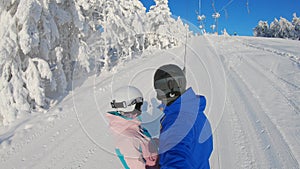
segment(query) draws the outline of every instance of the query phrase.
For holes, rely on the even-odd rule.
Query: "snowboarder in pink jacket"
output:
[[[141,92],[136,88],[132,86],[127,86],[117,89],[113,94],[113,100],[111,103],[111,105],[114,110],[107,113],[106,115],[109,121],[109,127],[113,132],[115,137],[116,147],[115,151],[122,164],[125,169],[139,169],[150,168],[155,166],[158,159],[156,144],[151,138],[149,132],[145,129],[141,127],[141,122],[139,116],[141,113],[141,107],[143,103],[143,97]]]

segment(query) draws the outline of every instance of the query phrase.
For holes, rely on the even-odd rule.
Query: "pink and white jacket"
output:
[[[157,152],[150,151],[148,147],[153,147],[154,141],[150,137],[146,136],[141,127],[141,123],[136,117],[132,119],[120,116],[115,114],[107,113],[106,115],[109,121],[109,127],[113,132],[115,137],[116,145],[116,150],[119,149],[121,154],[123,155],[126,162],[126,164],[121,160],[123,166],[126,165],[131,169],[144,169],[146,165],[149,166],[154,166],[158,157]]]

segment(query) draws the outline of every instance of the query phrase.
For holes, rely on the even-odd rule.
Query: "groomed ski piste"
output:
[[[205,95],[207,99],[207,106],[205,112],[212,124],[214,141],[214,149],[210,160],[211,168],[217,169],[238,168],[253,168],[257,169],[274,168],[298,169],[300,160],[300,41],[247,37],[237,37],[208,35],[195,37],[188,40],[187,46],[187,59],[186,68],[188,83],[198,94]],[[92,75],[84,79],[78,79],[74,81],[72,91],[58,101],[49,111],[33,113],[30,117],[15,122],[13,126],[0,129],[0,169],[23,168],[33,169],[50,168],[87,168],[119,169],[123,166],[114,152],[114,141],[110,134],[105,113],[110,110],[110,104],[112,91],[120,86],[129,85],[135,86],[143,92],[145,101],[143,108],[142,120],[144,125],[154,137],[158,137],[159,119],[163,113],[155,108],[159,103],[155,98],[156,94],[153,88],[153,75],[156,69],[163,64],[174,63],[183,67],[184,46],[172,49],[150,52],[116,67],[110,72],[104,72],[97,76]]]

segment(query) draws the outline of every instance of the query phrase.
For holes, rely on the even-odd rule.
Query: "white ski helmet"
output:
[[[143,96],[140,90],[133,86],[124,86],[115,90],[112,94],[112,100],[111,104],[112,108],[114,108],[118,111],[127,112],[131,112],[135,110],[141,111],[141,107],[143,103]]]

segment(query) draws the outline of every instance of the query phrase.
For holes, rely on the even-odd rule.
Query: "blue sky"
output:
[[[293,13],[297,13],[298,18],[300,15],[300,0],[201,0],[201,13],[206,16],[205,25],[207,32],[212,32],[210,25],[214,24],[214,19],[210,16],[214,13],[213,4],[214,2],[215,10],[221,14],[218,23],[218,31],[221,32],[225,27],[229,34],[233,34],[235,31],[238,35],[247,36],[252,36],[253,34],[252,30],[257,24],[261,20],[266,21],[270,24],[275,18],[280,18],[281,16],[291,21],[293,17]],[[199,26],[197,19],[196,11],[199,11],[199,0],[169,0],[169,6],[173,15],[178,16],[182,18],[187,20],[195,25]],[[147,9],[152,5],[155,5],[154,0],[141,0],[141,1]]]

